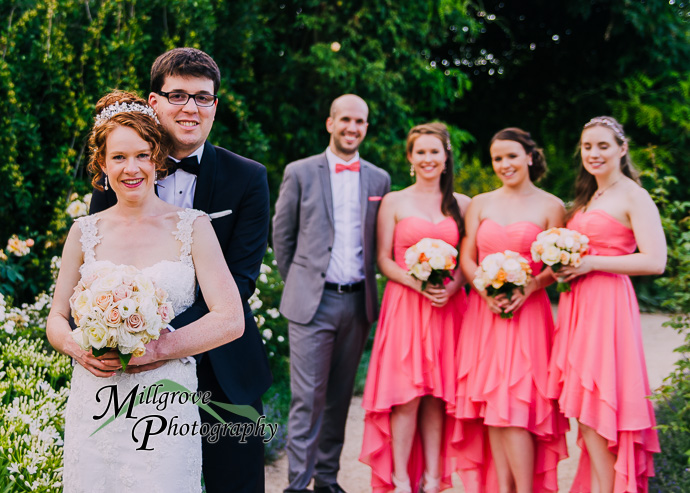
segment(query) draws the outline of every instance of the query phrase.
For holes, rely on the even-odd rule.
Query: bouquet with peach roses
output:
[[[117,349],[124,371],[132,356],[138,357],[145,354],[145,346],[149,341],[158,339],[161,331],[174,317],[172,305],[168,302],[165,290],[156,287],[152,280],[135,267],[129,266],[116,266],[103,269],[79,281],[70,300],[71,312],[77,326],[72,335],[81,348],[99,356],[113,349]]]
[[[457,249],[440,239],[424,238],[417,243],[406,250],[405,257],[405,263],[408,269],[408,274],[422,281],[422,290],[425,290],[427,284],[440,285],[448,278],[452,279],[452,273],[457,265],[457,257],[458,253]]]
[[[581,262],[582,256],[586,254],[589,248],[589,241],[588,237],[576,231],[563,228],[551,228],[538,234],[536,239],[531,246],[531,251],[532,257],[535,262],[541,261],[546,265],[550,266],[555,273],[563,266],[570,265],[577,267]],[[558,281],[557,288],[558,292],[569,292],[571,288],[569,283]]]
[[[516,252],[507,250],[488,255],[484,258],[476,270],[473,282],[474,286],[480,291],[485,290],[489,296],[495,297],[501,294],[511,295],[514,289],[519,289],[524,292],[524,288],[528,283],[531,277],[532,270],[527,260],[522,257]],[[507,319],[513,317],[513,312],[502,312],[500,316]]]

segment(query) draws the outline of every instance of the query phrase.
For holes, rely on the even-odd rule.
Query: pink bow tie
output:
[[[348,171],[359,172],[360,170],[360,161],[356,161],[348,165],[340,163],[337,163],[335,167],[335,174],[339,173],[343,171]]]

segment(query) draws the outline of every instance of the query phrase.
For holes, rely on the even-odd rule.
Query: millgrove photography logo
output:
[[[177,382],[166,379],[162,379],[148,386],[135,385],[121,401],[117,385],[107,385],[100,388],[95,395],[96,403],[105,402],[102,414],[93,416],[94,421],[99,421],[110,415],[90,436],[93,436],[118,418],[134,420],[131,432],[134,443],[141,444],[136,450],[155,450],[149,442],[151,437],[159,435],[171,435],[176,436],[199,435],[206,437],[209,442],[214,443],[222,436],[231,436],[238,437],[240,443],[245,443],[249,436],[261,436],[264,443],[271,442],[278,429],[278,424],[267,422],[265,416],[260,414],[250,405],[236,405],[212,401],[210,392],[193,392]],[[181,422],[178,416],[168,416],[152,413],[139,417],[135,414],[135,408],[143,403],[161,414],[171,405],[195,405],[217,419],[219,423]],[[247,419],[237,422],[226,422],[212,407],[212,405]]]

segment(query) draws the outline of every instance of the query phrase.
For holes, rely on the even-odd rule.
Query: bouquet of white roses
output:
[[[474,286],[480,291],[485,290],[488,295],[493,297],[503,294],[510,296],[514,289],[519,289],[524,292],[524,288],[530,280],[532,271],[528,261],[515,252],[508,250],[487,255],[482,261],[475,272]],[[513,318],[513,312],[506,313],[502,311],[501,318]]]
[[[422,281],[422,290],[424,290],[427,284],[440,285],[448,278],[452,279],[452,272],[457,265],[457,257],[458,253],[457,249],[442,240],[429,238],[423,238],[416,244],[408,248],[405,254],[405,263],[408,269],[408,274]]]
[[[138,357],[145,354],[145,346],[149,341],[158,339],[161,331],[174,317],[172,305],[168,302],[165,290],[156,287],[152,281],[139,270],[131,266],[118,266],[102,270],[79,281],[70,300],[71,313],[78,327],[71,335],[83,350],[91,350],[95,356],[99,356],[113,349],[117,350],[124,370],[132,356]]]
[[[588,237],[576,231],[563,228],[551,228],[538,234],[536,239],[531,246],[531,251],[532,257],[535,262],[541,261],[546,265],[550,266],[555,273],[563,266],[570,265],[576,267],[580,265],[582,256],[588,251],[589,245],[589,241]],[[569,283],[558,281],[557,288],[558,292],[569,292],[571,289]]]

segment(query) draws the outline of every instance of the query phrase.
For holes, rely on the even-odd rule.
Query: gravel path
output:
[[[672,369],[677,358],[673,349],[681,344],[683,338],[671,328],[662,327],[662,323],[668,319],[665,315],[653,314],[642,314],[643,337],[650,384],[653,389],[659,386]],[[349,493],[370,493],[370,468],[358,461],[362,439],[364,412],[361,406],[361,398],[357,397],[353,399],[349,413],[344,448],[341,459],[341,470],[339,476],[339,484]],[[571,420],[571,431],[568,436],[568,444],[570,457],[559,464],[559,482],[562,492],[567,492],[575,473],[580,449],[575,445],[576,431],[576,423]],[[266,493],[281,493],[287,485],[287,460],[284,455],[277,462],[266,467]],[[454,476],[455,487],[445,491],[449,493],[464,493],[459,477]]]

